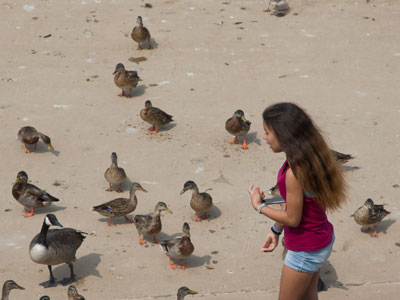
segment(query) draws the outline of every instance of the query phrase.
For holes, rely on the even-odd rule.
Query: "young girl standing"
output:
[[[284,231],[284,245],[288,252],[284,260],[280,284],[279,300],[293,300],[302,299],[313,300],[318,299],[317,284],[321,266],[329,258],[335,238],[332,224],[327,220],[326,211],[338,209],[345,200],[345,190],[346,184],[340,167],[337,163],[317,127],[306,113],[298,105],[291,103],[279,103],[267,107],[263,113],[264,138],[274,153],[282,152],[286,153],[286,159],[279,171],[277,181],[280,193],[286,202],[282,206],[281,211],[264,205],[258,188],[250,184],[249,191],[252,205],[255,210],[275,221],[260,251],[268,252],[272,251],[277,247],[280,234]]]

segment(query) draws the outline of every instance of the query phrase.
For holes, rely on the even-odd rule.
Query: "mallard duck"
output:
[[[25,207],[25,217],[30,217],[34,215],[34,208],[41,208],[46,207],[59,200],[48,193],[39,188],[32,184],[28,183],[28,176],[26,172],[20,171],[17,175],[16,180],[12,188],[12,193],[15,199],[21,204]]]
[[[68,298],[68,300],[85,300],[85,298],[81,295],[78,292],[75,286],[74,285],[70,285],[67,292]]]
[[[115,71],[113,73],[114,77],[114,81],[117,87],[121,88],[122,92],[118,96],[132,97],[133,89],[134,88],[138,85],[139,81],[143,81],[142,80],[138,75],[137,71],[126,71],[124,66],[121,62],[116,65]],[[129,90],[129,93],[125,93],[126,90]]]
[[[200,221],[203,219],[207,218],[207,212],[211,209],[212,205],[212,197],[206,192],[199,193],[199,191],[197,185],[192,181],[187,181],[184,185],[183,189],[180,193],[181,196],[184,193],[188,190],[192,190],[192,197],[190,203],[191,208],[196,212],[195,222],[196,221]],[[196,214],[201,214],[200,217]]]
[[[34,148],[36,152],[37,147],[37,143],[39,140],[39,138],[47,145],[48,149],[53,150],[55,150],[54,149],[51,143],[51,139],[46,135],[42,133],[37,131],[34,127],[28,126],[26,126],[21,128],[18,132],[17,136],[19,140],[23,143],[24,143],[25,149],[25,153],[31,153],[32,151],[28,149],[27,145],[29,144],[30,145],[34,144]]]
[[[196,291],[188,289],[190,288],[184,287],[182,287],[178,289],[177,296],[177,300],[182,300],[186,297],[185,296],[189,295],[193,295],[199,293]]]
[[[290,12],[290,8],[286,0],[282,0],[280,1],[275,1],[274,0],[275,4],[273,8],[273,12],[272,14],[276,16],[280,17],[284,16]]]
[[[269,194],[273,196],[274,197],[281,197],[281,196],[277,183],[276,185],[270,188],[269,190]]]
[[[369,227],[374,227],[374,231],[370,235],[373,237],[379,237],[376,231],[379,224],[386,215],[390,214],[390,212],[384,209],[384,205],[375,205],[372,199],[368,198],[365,202],[363,206],[362,206],[356,210],[353,216],[356,223],[362,226],[368,226],[367,232],[372,228]]]
[[[184,258],[188,257],[192,254],[194,250],[194,246],[191,241],[190,236],[190,228],[189,224],[185,222],[182,229],[183,233],[183,236],[170,240],[166,240],[160,241],[161,248],[170,259],[170,267],[175,270],[178,266],[173,264],[172,259],[179,259],[180,263],[179,268],[182,269],[187,269],[184,265]]]
[[[239,109],[234,112],[233,116],[226,121],[225,126],[226,130],[231,134],[235,136],[234,140],[229,143],[232,144],[237,144],[238,142],[238,136],[243,136],[244,140],[243,141],[242,149],[248,149],[248,147],[246,143],[246,135],[250,129],[251,122],[245,119],[244,113],[243,111]]]
[[[134,41],[138,43],[138,50],[141,50],[142,48],[140,44],[141,43],[146,42],[148,43],[148,47],[149,49],[153,49],[152,45],[151,44],[151,36],[149,31],[145,26],[144,28],[142,18],[143,17],[139,16],[137,18],[137,22],[138,26],[135,26],[132,31],[131,36]]]
[[[164,202],[158,202],[155,207],[153,212],[149,214],[143,215],[136,215],[134,218],[134,222],[138,232],[139,236],[139,245],[147,244],[143,238],[144,235],[149,235],[153,236],[154,242],[159,243],[157,239],[156,235],[161,232],[162,227],[160,215],[161,211],[164,211],[171,214],[173,212],[169,210],[167,206]]]
[[[39,300],[50,300],[50,297],[46,295],[45,296],[41,296]]]
[[[109,188],[105,190],[108,191],[113,191],[112,185],[119,185],[117,192],[122,192],[121,188],[122,184],[126,178],[126,174],[123,168],[118,167],[117,159],[117,155],[114,151],[111,155],[111,166],[105,171],[104,175],[105,179],[109,182]]]
[[[354,158],[351,154],[345,154],[338,152],[334,150],[331,150],[332,154],[333,154],[336,161],[337,161],[341,164],[343,164]]]
[[[9,298],[9,294],[12,289],[17,289],[24,290],[24,288],[18,285],[15,281],[11,280],[8,280],[4,282],[2,290],[2,295],[1,300],[8,300]]]
[[[131,223],[133,222],[127,215],[134,211],[137,205],[137,198],[135,192],[138,190],[145,192],[148,192],[138,183],[134,182],[131,186],[130,191],[130,198],[117,198],[99,205],[92,208],[92,210],[97,212],[104,216],[108,217],[108,226],[116,226],[112,222],[112,218],[119,217],[123,216],[127,222]]]
[[[59,222],[54,214],[47,214],[44,219],[40,233],[35,236],[32,240],[29,247],[29,254],[32,261],[39,264],[47,264],[50,274],[50,280],[39,284],[46,288],[49,287],[53,287],[57,285],[57,283],[52,271],[52,265],[56,265],[64,263],[68,264],[70,269],[70,278],[64,278],[60,283],[65,286],[76,280],[75,279],[72,262],[76,260],[76,252],[85,238],[85,233],[71,228],[55,229],[48,229],[51,225],[63,227]]]
[[[146,122],[150,123],[153,126],[149,129],[151,133],[152,134],[156,134],[158,131],[160,126],[163,126],[173,121],[172,116],[166,113],[160,109],[156,107],[153,107],[151,102],[152,101],[148,100],[145,103],[145,108],[140,111],[140,115],[142,119]]]

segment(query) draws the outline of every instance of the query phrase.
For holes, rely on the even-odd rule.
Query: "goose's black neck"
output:
[[[46,224],[46,219],[43,223],[37,242],[38,243],[47,247],[46,238],[47,233],[49,228],[49,225]]]

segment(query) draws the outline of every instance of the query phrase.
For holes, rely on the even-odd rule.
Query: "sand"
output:
[[[399,20],[400,4],[395,1],[292,1],[290,14],[280,18],[267,13],[268,1],[216,1],[212,0],[152,1],[153,8],[145,8],[142,1],[3,1],[0,8],[1,56],[1,81],[0,122],[1,126],[0,163],[1,183],[0,280],[13,279],[24,287],[25,291],[12,291],[10,299],[36,299],[46,294],[53,299],[66,299],[66,286],[44,289],[37,284],[48,279],[47,266],[33,263],[28,256],[29,242],[39,231],[46,213],[53,212],[64,226],[90,233],[76,254],[77,290],[88,299],[175,299],[178,288],[185,285],[200,293],[187,299],[277,299],[279,286],[282,245],[269,255],[258,251],[273,221],[256,214],[251,207],[247,191],[249,184],[257,184],[266,190],[276,183],[276,174],[284,159],[283,154],[273,154],[263,139],[261,112],[267,105],[280,101],[296,102],[307,110],[324,133],[332,148],[357,157],[344,166],[349,187],[349,197],[346,205],[338,212],[328,215],[337,232],[334,250],[321,276],[330,288],[320,294],[320,299],[394,299],[398,297],[400,278],[399,268],[400,250],[394,243],[399,242],[400,126],[399,78],[400,72]],[[162,216],[163,228],[160,240],[180,235],[183,222],[190,222],[195,252],[186,262],[188,270],[170,270],[167,256],[149,240],[147,248],[138,244],[135,226],[116,218],[117,227],[107,227],[106,218],[90,211],[90,207],[122,195],[106,192],[107,184],[103,176],[113,151],[117,152],[120,166],[124,168],[129,178],[125,183],[123,196],[127,196],[130,181],[140,182],[149,193],[138,193],[139,205],[134,213],[149,213],[157,201],[164,201],[175,214]],[[32,182],[62,200],[57,205],[37,211],[32,218],[23,218],[23,207],[12,198],[11,189],[16,174],[24,169]],[[379,226],[377,240],[362,232],[350,215],[369,197],[385,205],[391,213]],[[202,191],[209,188],[214,201],[210,219],[197,224],[189,205],[190,193],[179,195],[185,180],[194,180]],[[240,107],[252,123],[246,151],[228,143],[232,138],[224,129],[224,122]],[[148,99],[156,106],[173,115],[175,122],[152,137],[138,114]],[[15,138],[19,128],[30,124],[51,137],[56,152],[48,151],[41,142],[36,153],[24,154],[23,145]],[[142,80],[131,98],[118,97],[120,90],[114,85],[112,71],[120,61],[129,70],[137,70]],[[155,49],[139,51],[129,36],[138,15],[143,16],[144,24],[151,32]],[[58,281],[69,274],[68,266],[60,265],[53,269]],[[128,60],[140,58],[138,64]]]

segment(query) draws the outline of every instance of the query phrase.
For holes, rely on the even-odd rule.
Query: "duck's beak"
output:
[[[186,190],[187,189],[183,189],[180,193],[180,195],[184,194]]]
[[[170,209],[167,208],[166,207],[165,212],[169,214],[173,214],[173,213]]]
[[[247,123],[247,121],[244,115],[243,114],[242,119],[245,123],[246,121]]]
[[[86,299],[82,296],[78,294],[74,295],[74,298],[77,300],[84,300]]]
[[[138,189],[144,192],[149,192],[143,188]]]
[[[16,289],[25,290],[25,288],[21,286],[20,286],[17,284],[15,284],[15,287]]]
[[[13,183],[16,184],[20,182],[19,178],[16,178],[15,182]]]
[[[47,148],[54,151],[54,147],[50,144],[46,145],[49,147]]]
[[[189,294],[194,295],[194,294],[198,294],[198,292],[193,290],[191,290],[190,289]]]

